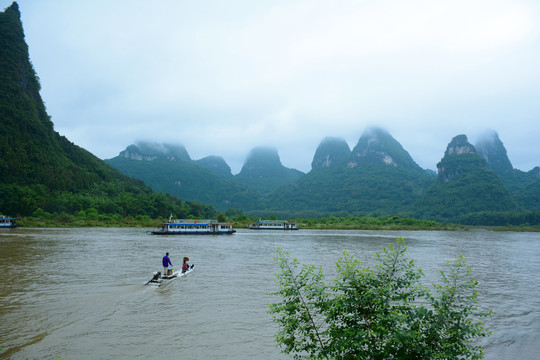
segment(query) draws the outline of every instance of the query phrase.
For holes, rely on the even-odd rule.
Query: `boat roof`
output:
[[[295,222],[290,222],[286,220],[260,220],[256,223],[293,223]]]
[[[224,222],[218,222],[217,220],[209,219],[173,219],[163,223],[168,225],[172,224],[177,225],[177,224],[190,225],[204,225],[215,224],[228,225],[232,225],[232,223]]]

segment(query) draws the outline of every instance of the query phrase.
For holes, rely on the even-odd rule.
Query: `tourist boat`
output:
[[[185,219],[179,219],[173,220],[170,218],[168,222],[164,222],[157,231],[151,231],[151,234],[156,235],[211,235],[232,234],[236,232],[232,223],[224,222],[218,222],[217,220]]]
[[[13,218],[7,217],[3,215],[0,215],[0,228],[14,228],[18,226],[16,222],[20,218]]]
[[[296,223],[283,220],[261,220],[260,220],[250,225],[248,229],[267,230],[297,230],[299,229]]]

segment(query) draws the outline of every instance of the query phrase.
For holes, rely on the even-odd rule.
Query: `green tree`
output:
[[[335,280],[329,284],[325,283],[322,269],[311,265],[300,265],[297,259],[290,260],[288,252],[278,248],[275,260],[281,268],[276,281],[280,287],[270,295],[281,297],[281,301],[270,304],[268,311],[279,326],[275,339],[284,353],[293,355],[297,358],[326,359],[483,359],[482,347],[473,344],[476,338],[490,335],[478,318],[492,314],[478,311],[477,302],[476,281],[470,277],[470,270],[466,265],[464,258],[460,256],[451,264],[449,274],[441,273],[441,284],[427,288],[420,284],[424,272],[415,268],[414,261],[406,258],[402,239],[398,238],[395,245],[383,250],[373,267],[361,267],[361,262],[345,252],[338,260]]]

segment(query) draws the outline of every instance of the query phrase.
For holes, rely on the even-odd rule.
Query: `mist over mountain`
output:
[[[195,163],[201,166],[210,170],[217,175],[225,179],[231,179],[233,176],[230,166],[226,162],[221,156],[209,156],[195,161]]]
[[[240,172],[234,178],[235,182],[253,189],[263,194],[270,192],[281,186],[296,180],[304,174],[300,171],[293,169],[289,169],[282,165],[276,148],[264,147],[256,147],[250,151],[244,164]]]
[[[159,159],[175,161],[192,161],[187,151],[183,145],[164,144],[144,142],[138,142],[137,144],[128,146],[124,151],[120,152],[119,156],[136,160],[154,160]]]
[[[490,168],[488,162],[468,140],[466,135],[458,135],[451,140],[437,166],[438,174],[422,169],[396,139],[383,129],[372,127],[365,131],[352,152],[344,139],[337,137],[327,137],[323,139],[314,154],[311,171],[306,174],[284,167],[275,148],[255,147],[248,155],[240,173],[233,176],[223,159],[218,156],[184,162],[182,166],[160,163],[160,167],[169,169],[165,171],[147,164],[156,161],[139,149],[137,158],[147,159],[135,165],[125,164],[121,168],[117,158],[106,161],[129,175],[143,179],[157,191],[166,191],[181,197],[198,201],[207,201],[218,209],[238,207],[249,214],[280,214],[284,216],[325,216],[330,214],[383,215],[393,215],[450,221],[472,222],[476,221],[471,214],[486,212],[509,212],[524,209],[534,210],[538,206],[527,199],[536,199],[538,191],[533,174],[526,173],[521,182],[515,175],[506,185],[495,170]],[[496,132],[491,131],[479,145],[483,155],[489,158],[492,164],[504,163],[506,151]],[[245,193],[231,202],[228,193],[238,191],[230,187],[230,183],[241,186]],[[217,184],[224,180],[230,180],[229,187],[225,188]],[[165,187],[164,182],[170,178],[178,179]],[[217,188],[224,190],[218,195],[211,191]],[[201,172],[201,166],[213,173]],[[177,192],[182,187],[186,188],[184,192]],[[193,186],[187,186],[189,178]],[[509,162],[504,166],[507,173]],[[513,170],[512,175],[520,171]]]
[[[443,158],[437,165],[438,171],[437,181],[427,190],[418,204],[417,217],[435,219],[441,221],[465,221],[464,219],[468,214],[488,211],[495,212],[506,212],[518,210],[518,206],[494,171],[488,168],[486,160],[479,155],[473,145],[469,143],[466,135],[458,135],[452,139],[448,145]]]
[[[260,195],[256,192],[233,182],[230,168],[220,156],[213,156],[193,161],[183,145],[169,145],[140,142],[130,145],[116,157],[105,161],[125,174],[142,180],[156,192],[168,193],[185,200],[201,202],[212,205],[219,210],[225,210],[231,208],[254,208],[260,201]]]
[[[311,164],[312,170],[335,166],[342,166],[350,160],[351,156],[351,151],[346,141],[343,138],[325,137],[317,148]]]
[[[348,152],[348,146],[338,138],[324,138],[316,151],[312,164],[315,165],[312,171],[291,184],[281,187],[271,194],[268,200],[269,207],[276,211],[286,209],[302,214],[330,213],[367,214],[399,214],[405,216],[412,216],[414,203],[419,200],[423,192],[435,179],[432,173],[422,170],[394,138],[387,131],[377,128],[370,128],[363,133],[353,151]]]
[[[496,132],[492,130],[487,130],[477,142],[475,146],[479,153],[486,160],[488,168],[492,169],[497,175],[514,198],[520,207],[531,210],[540,210],[540,205],[537,200],[540,200],[540,188],[538,172],[539,166],[528,172],[522,171],[514,168],[508,158],[506,149]]]
[[[488,168],[494,170],[500,178],[513,177],[513,167],[507,155],[507,151],[495,130],[488,130],[476,141],[475,147],[478,153],[486,160]]]
[[[348,165],[352,167],[370,163],[375,164],[382,163],[393,166],[405,168],[416,171],[424,171],[414,161],[408,152],[403,148],[399,142],[395,139],[385,130],[375,127],[371,127],[366,130],[360,138],[357,144],[352,151],[351,158]]]
[[[261,196],[269,193],[280,186],[292,182],[304,174],[296,170],[287,168],[282,165],[276,149],[263,147],[254,148],[248,155],[241,172],[233,177],[230,168],[221,156],[211,156],[196,160],[192,160],[183,146],[179,145],[175,149],[182,149],[182,158],[170,156],[170,146],[166,147],[158,144],[150,144],[142,142],[135,145],[130,145],[116,157],[105,161],[127,175],[141,179],[155,191],[169,193],[183,199],[202,202],[210,204],[219,210],[234,208],[247,210],[264,208],[264,201]],[[156,149],[167,149],[156,156]]]

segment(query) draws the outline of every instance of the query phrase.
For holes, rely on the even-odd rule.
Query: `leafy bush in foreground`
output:
[[[448,275],[441,271],[441,284],[428,288],[421,286],[422,271],[415,269],[414,261],[406,259],[403,239],[399,238],[394,246],[390,246],[377,256],[377,264],[373,267],[362,268],[359,262],[346,252],[338,259],[336,279],[331,283],[326,285],[322,269],[314,266],[303,265],[299,271],[298,259],[290,260],[288,252],[278,248],[276,259],[282,271],[276,276],[279,289],[270,294],[281,298],[280,302],[270,304],[268,311],[279,326],[275,339],[285,353],[295,355],[295,358],[330,359],[480,359],[484,356],[482,348],[473,344],[473,340],[490,334],[477,319],[491,314],[478,312],[477,302],[476,281],[470,277],[470,271],[461,255],[452,263]]]

